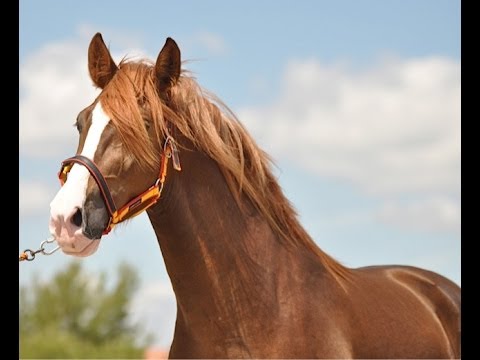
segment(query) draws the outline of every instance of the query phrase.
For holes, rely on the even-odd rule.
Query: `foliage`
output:
[[[138,277],[133,268],[126,264],[119,265],[116,284],[108,288],[105,273],[92,276],[85,273],[80,262],[74,261],[66,269],[57,273],[49,282],[42,282],[35,278],[27,287],[20,287],[20,358],[142,358],[144,349],[150,341],[150,337],[142,335],[142,329],[128,320],[128,309],[133,294],[138,284]]]

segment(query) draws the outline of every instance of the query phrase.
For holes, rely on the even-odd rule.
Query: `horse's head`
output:
[[[71,255],[86,256],[93,254],[98,247],[100,238],[111,229],[113,225],[135,215],[155,203],[160,194],[169,157],[175,149],[173,141],[169,141],[168,127],[163,120],[164,103],[168,101],[170,88],[180,77],[180,52],[175,42],[168,38],[155,64],[122,62],[117,67],[100,34],[96,34],[91,41],[88,51],[88,66],[92,82],[103,91],[93,102],[79,113],[75,124],[79,134],[79,142],[75,156],[63,162],[59,176],[63,185],[51,203],[50,231],[55,237],[64,252]]]

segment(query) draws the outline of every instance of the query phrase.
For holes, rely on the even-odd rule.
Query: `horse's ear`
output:
[[[90,76],[95,85],[100,88],[103,89],[114,75],[118,68],[111,56],[109,51],[103,40],[101,33],[96,33],[90,43],[88,51],[88,65]]]
[[[180,75],[181,67],[181,57],[179,48],[175,41],[172,38],[168,37],[164,46],[158,55],[155,67],[156,76],[158,88],[161,95],[172,86],[178,79]]]

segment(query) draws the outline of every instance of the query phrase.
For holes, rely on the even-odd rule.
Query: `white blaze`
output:
[[[85,167],[74,163],[68,175],[68,179],[52,201],[50,205],[51,211],[50,226],[50,231],[56,238],[63,251],[70,254],[85,255],[89,255],[93,252],[83,253],[87,246],[90,248],[92,243],[96,243],[94,250],[98,247],[98,241],[93,241],[84,237],[82,233],[82,228],[76,226],[72,223],[71,218],[76,212],[78,208],[82,209],[85,200],[88,181],[90,173]],[[92,120],[81,154],[93,161],[94,156],[103,132],[109,121],[109,118],[104,111],[99,101],[92,111]]]

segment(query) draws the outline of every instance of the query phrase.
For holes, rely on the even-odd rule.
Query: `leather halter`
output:
[[[93,177],[99,188],[107,209],[109,216],[109,222],[103,233],[104,235],[108,234],[115,225],[139,214],[150,207],[155,204],[160,197],[163,189],[167,173],[169,159],[172,158],[173,168],[179,172],[181,169],[177,148],[173,138],[169,134],[164,143],[160,167],[159,176],[153,185],[139,195],[134,197],[119,209],[116,206],[106,181],[96,164],[90,159],[82,155],[78,155],[65,159],[62,163],[58,176],[62,186],[67,180],[67,176],[74,164],[76,163],[85,167]]]

